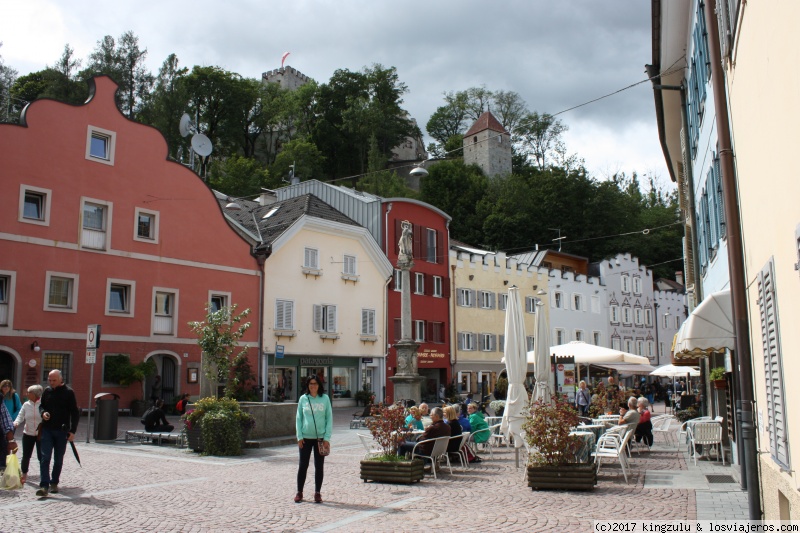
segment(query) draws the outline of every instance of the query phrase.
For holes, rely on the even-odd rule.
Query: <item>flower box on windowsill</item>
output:
[[[356,275],[346,274],[342,274],[341,277],[345,282],[350,281],[354,282],[354,283],[358,282],[360,276]]]
[[[320,333],[320,337],[323,341],[327,340],[331,340],[334,341],[340,338],[340,335],[337,333]]]
[[[292,337],[296,336],[296,332],[293,330],[276,330],[274,333],[276,337]]]
[[[312,275],[316,277],[321,276],[322,272],[320,269],[307,267],[302,267],[301,271],[307,277],[308,275]]]

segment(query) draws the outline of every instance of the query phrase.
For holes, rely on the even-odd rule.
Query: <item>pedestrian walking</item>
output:
[[[23,450],[23,454],[21,464],[21,469],[22,475],[20,480],[23,485],[26,481],[27,475],[34,446],[36,450],[37,460],[41,461],[41,451],[39,442],[37,436],[38,427],[42,420],[39,411],[39,406],[43,390],[42,385],[33,385],[27,388],[28,401],[24,403],[14,423],[14,427],[23,426],[22,446]]]
[[[2,460],[0,463],[0,470],[5,470],[6,462],[6,455],[9,454],[16,453],[17,445],[14,439],[14,425],[8,410],[2,402],[0,402],[0,430],[5,437],[6,443],[6,451],[0,453],[2,456]]]
[[[16,419],[21,408],[22,404],[18,394],[16,392],[11,381],[7,379],[0,382],[0,391],[2,395],[3,402],[7,409],[12,420]]]
[[[36,491],[37,496],[45,497],[50,493],[58,493],[63,460],[68,442],[73,442],[79,421],[80,413],[74,392],[65,384],[60,370],[54,369],[48,375],[48,385],[43,394],[39,409],[42,419],[40,473],[40,488]],[[51,458],[53,462],[52,474],[50,470]]]
[[[580,416],[588,416],[589,407],[591,403],[591,396],[588,389],[585,381],[581,380],[579,383],[579,388],[576,394],[576,405],[578,409]]]
[[[317,376],[312,376],[307,379],[305,391],[298,402],[296,418],[296,432],[299,450],[299,466],[297,476],[297,492],[294,499],[295,503],[303,502],[303,490],[312,451],[314,455],[315,479],[315,488],[314,501],[322,504],[321,491],[324,474],[324,458],[322,447],[329,447],[332,430],[332,409],[330,399],[324,392],[323,384]]]

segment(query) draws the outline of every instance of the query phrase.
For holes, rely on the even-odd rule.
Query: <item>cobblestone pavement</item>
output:
[[[185,449],[136,443],[86,444],[80,434],[76,440],[83,464],[80,468],[68,449],[59,494],[37,499],[38,462],[32,461],[28,484],[20,491],[0,491],[0,530],[17,532],[58,531],[103,531],[126,532],[157,531],[196,532],[227,531],[445,531],[475,529],[485,531],[590,531],[594,519],[695,519],[698,515],[696,491],[690,488],[645,488],[645,478],[654,471],[687,471],[687,454],[677,452],[674,445],[659,445],[632,458],[633,473],[626,485],[618,465],[603,465],[595,491],[587,493],[556,491],[533,492],[522,480],[522,471],[516,468],[514,449],[496,448],[493,458],[464,471],[460,469],[410,486],[361,482],[358,463],[365,451],[357,439],[358,431],[348,429],[353,408],[336,410],[332,455],[325,460],[324,504],[294,503],[297,456],[296,446],[245,450],[245,455],[237,458],[201,457]],[[138,420],[120,417],[120,430],[140,427]],[[313,496],[313,462],[305,489],[306,498]]]

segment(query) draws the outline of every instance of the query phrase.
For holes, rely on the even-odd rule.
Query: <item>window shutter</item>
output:
[[[436,252],[435,263],[443,263],[447,253],[447,250],[443,246],[443,232],[436,230]]]
[[[457,335],[457,346],[459,350],[464,350],[464,346],[465,334],[461,332],[460,331]]]
[[[495,293],[491,292],[487,294],[489,295],[489,308],[491,309],[495,309],[496,305],[496,297]]]
[[[497,351],[497,336],[493,334],[491,335],[490,336],[490,351]]]
[[[505,335],[499,335],[499,341],[498,350],[500,351],[504,351],[505,339]]]
[[[782,369],[782,358],[777,308],[776,293],[772,258],[758,275],[759,306],[761,323],[768,418],[768,428],[770,440],[771,455],[774,460],[786,469],[790,468],[788,449],[786,421],[786,415]]]
[[[442,281],[442,297],[446,298],[450,298],[451,296],[450,287],[450,283],[449,278],[443,278]]]
[[[470,298],[470,307],[475,307],[476,305],[476,292],[473,288],[469,290]]]
[[[375,314],[373,310],[369,309],[362,309],[362,316],[361,335],[374,335],[375,329],[374,323],[375,319]]]
[[[477,344],[477,334],[475,333],[470,333],[471,342],[471,346],[473,350],[474,350]]]
[[[457,293],[457,305],[462,306],[464,305],[464,290],[458,288]]]
[[[323,330],[323,313],[322,306],[318,305],[313,305],[313,329],[318,332]]]
[[[716,175],[716,186],[717,208],[718,209],[717,218],[721,228],[725,228],[724,199],[721,180],[721,174],[720,159],[718,155],[714,160],[713,163],[714,174]],[[721,231],[720,239],[725,234]]]
[[[434,334],[434,327],[436,324],[432,322],[429,321],[425,323],[426,330],[426,334],[425,338],[429,341],[431,342],[435,342],[436,338]]]
[[[414,258],[423,260],[427,259],[427,234],[425,227],[414,225]]]
[[[336,332],[337,330],[336,317],[337,319],[337,310],[335,305],[327,306],[327,317],[326,324],[328,332]]]
[[[401,325],[401,319],[399,318],[395,318],[394,321],[394,340],[397,341],[401,340],[402,331],[401,330],[402,326]]]

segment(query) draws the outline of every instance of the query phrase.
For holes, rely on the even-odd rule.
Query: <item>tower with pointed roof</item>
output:
[[[511,174],[512,168],[512,156],[510,135],[503,126],[494,116],[488,111],[483,113],[467,132],[464,136],[463,143],[463,156],[465,164],[477,164],[484,172],[487,177],[492,177]]]

